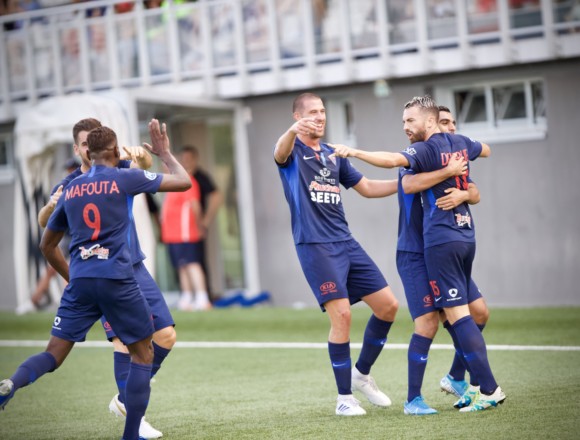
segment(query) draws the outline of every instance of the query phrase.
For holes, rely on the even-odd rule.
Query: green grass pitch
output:
[[[438,382],[449,368],[453,352],[444,348],[431,351],[423,388],[425,400],[439,411],[438,415],[419,417],[403,415],[403,403],[406,397],[407,366],[405,349],[389,348],[389,344],[407,344],[413,330],[407,310],[401,309],[389,336],[389,343],[371,372],[379,385],[394,401],[389,409],[376,408],[361,399],[368,415],[362,417],[340,418],[334,415],[336,391],[327,351],[319,348],[175,348],[165,362],[153,385],[147,417],[153,426],[164,432],[164,439],[432,439],[476,438],[509,439],[580,439],[580,351],[512,350],[490,350],[488,354],[495,375],[508,397],[504,405],[481,413],[461,414],[451,406],[455,399],[439,391]],[[88,348],[77,346],[60,369],[43,377],[32,385],[20,390],[0,414],[0,440],[23,439],[120,439],[124,423],[108,413],[108,403],[116,392],[113,373],[112,348]],[[179,341],[325,342],[328,334],[328,318],[317,309],[296,310],[277,308],[221,309],[203,313],[174,312]],[[539,309],[494,309],[484,334],[487,344],[545,346],[580,346],[580,308],[543,308]],[[42,313],[20,317],[0,312],[0,340],[48,340],[53,313]],[[29,356],[44,349],[39,347],[0,347],[0,379],[10,376],[16,367]],[[360,343],[369,312],[366,307],[353,307],[352,343]],[[90,331],[88,340],[103,341],[103,331],[97,326]],[[441,329],[435,340],[435,344],[450,344],[450,337]],[[356,361],[359,349],[352,349],[352,358]]]

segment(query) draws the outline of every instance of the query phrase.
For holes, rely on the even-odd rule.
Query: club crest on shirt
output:
[[[108,259],[109,255],[109,249],[103,248],[99,244],[95,244],[88,249],[84,248],[84,246],[79,247],[80,252],[80,256],[82,260],[86,260],[93,256],[97,256],[98,259]]]
[[[457,226],[462,228],[466,227],[470,229],[471,229],[471,226],[472,220],[470,215],[468,211],[464,214],[459,213],[455,213],[455,218]]]
[[[152,181],[156,179],[157,175],[156,173],[150,172],[146,170],[144,170],[144,174],[146,178]]]

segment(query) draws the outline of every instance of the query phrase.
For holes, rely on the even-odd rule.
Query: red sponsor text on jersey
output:
[[[442,152],[441,155],[441,160],[442,166],[446,166],[449,162],[449,161],[454,155],[459,154],[464,157],[466,161],[469,161],[469,157],[467,149],[463,149],[463,150],[455,152]]]
[[[91,182],[73,185],[73,186],[65,190],[65,200],[77,197],[82,197],[87,195],[110,194],[115,193],[120,194],[116,181],[99,181],[97,182]]]

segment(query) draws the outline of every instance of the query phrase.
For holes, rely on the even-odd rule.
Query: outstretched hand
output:
[[[331,157],[334,156],[345,158],[354,156],[354,149],[350,147],[340,144],[332,144],[328,143],[327,145],[333,149],[334,151],[331,155]]]
[[[293,132],[298,135],[307,136],[321,128],[321,124],[317,123],[315,118],[311,117],[306,117],[300,119],[293,124],[290,129]]]
[[[147,143],[143,143],[143,147],[153,154],[159,156],[165,153],[170,152],[170,144],[165,123],[161,124],[159,122],[157,119],[152,119],[148,125],[151,141],[151,145]]]

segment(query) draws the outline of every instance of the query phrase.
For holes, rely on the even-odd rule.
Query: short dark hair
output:
[[[199,152],[198,148],[193,145],[189,144],[181,147],[179,153],[187,152],[191,153],[194,157],[199,157]]]
[[[404,107],[406,109],[414,107],[418,107],[422,110],[434,116],[436,121],[438,121],[439,112],[439,108],[433,99],[430,95],[426,95],[418,97],[413,97],[413,99],[407,102]]]
[[[312,99],[318,99],[322,101],[321,97],[315,94],[310,92],[306,92],[301,94],[294,99],[292,111],[293,113],[298,112],[303,108],[303,103],[305,100]]]
[[[79,121],[74,125],[73,130],[73,138],[75,143],[79,142],[78,141],[78,136],[80,132],[85,131],[89,132],[94,129],[102,126],[101,122],[96,119],[92,118],[86,118]]]
[[[90,153],[99,153],[108,149],[116,145],[117,143],[117,138],[115,132],[111,129],[105,126],[101,126],[94,129],[89,132],[87,138],[88,148]]]
[[[451,111],[448,107],[441,105],[439,105],[438,108],[439,112],[440,111],[451,113]]]

